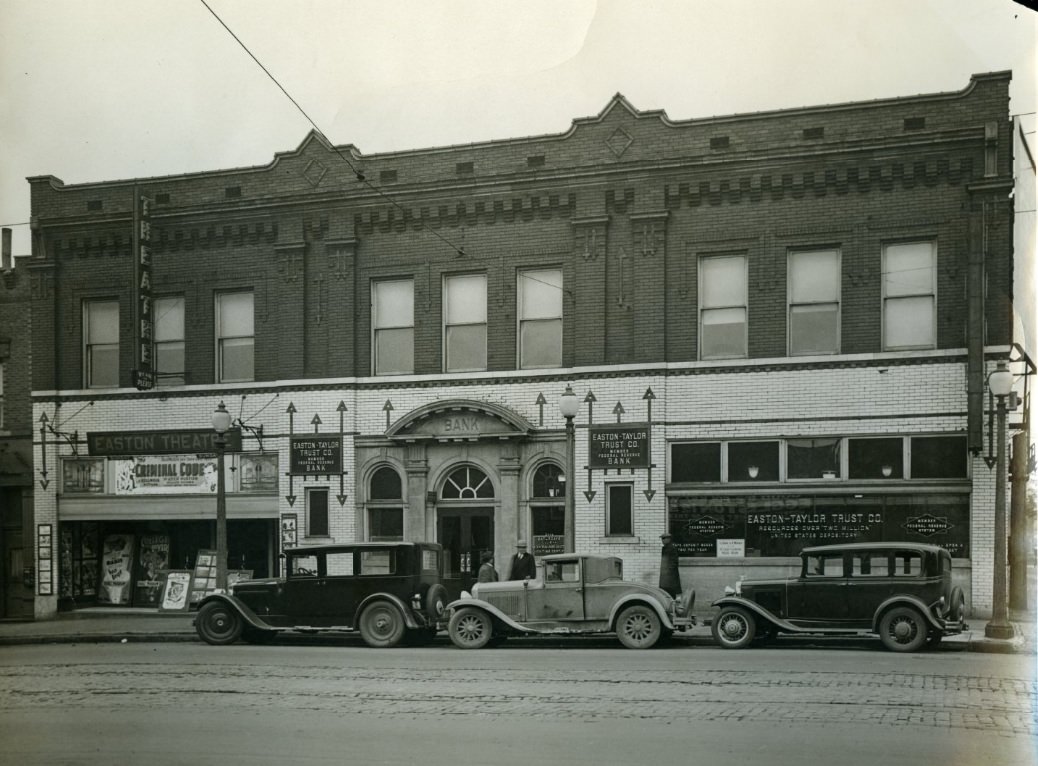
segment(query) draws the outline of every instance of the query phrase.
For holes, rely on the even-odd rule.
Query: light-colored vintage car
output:
[[[651,648],[662,638],[691,628],[696,622],[691,613],[696,593],[690,589],[676,600],[658,587],[623,580],[623,561],[617,557],[580,554],[554,554],[543,557],[536,579],[476,584],[471,594],[463,593],[460,599],[448,604],[450,638],[456,646],[466,649],[481,648],[510,636],[545,634],[580,634],[615,633],[625,647],[637,649]]]

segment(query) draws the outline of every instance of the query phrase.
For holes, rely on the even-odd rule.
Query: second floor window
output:
[[[839,352],[839,330],[840,266],[839,252],[835,250],[811,250],[791,253],[789,257],[789,309],[788,326],[790,355],[834,354]]]
[[[560,367],[562,363],[563,306],[562,270],[547,270],[519,271],[518,279],[519,365],[521,369]]]
[[[411,374],[414,370],[414,305],[412,280],[375,281],[372,286],[373,370],[374,375]]]
[[[184,308],[184,297],[155,298],[154,305],[155,326],[154,335],[154,359],[156,378],[159,385],[185,385]]]
[[[883,350],[918,348],[932,348],[936,346],[936,294],[935,282],[936,262],[935,243],[928,241],[885,245],[883,253]]]
[[[700,261],[700,358],[713,359],[746,357],[747,351],[747,290],[746,257],[741,255],[704,257]]]
[[[119,305],[117,301],[87,301],[84,305],[84,383],[87,388],[117,387],[119,383]]]
[[[460,275],[446,278],[444,285],[444,366],[446,372],[479,371],[487,369],[487,284],[485,275]]]
[[[254,341],[253,292],[220,293],[216,297],[217,382],[237,382],[254,380]]]

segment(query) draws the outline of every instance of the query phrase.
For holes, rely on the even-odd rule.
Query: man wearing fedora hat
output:
[[[508,580],[522,580],[528,578],[534,578],[536,574],[536,568],[534,557],[527,552],[527,546],[525,540],[519,540],[516,545],[516,553],[511,557]]]
[[[672,537],[668,532],[660,536],[662,544],[659,583],[659,587],[676,599],[681,593],[681,589],[679,569],[679,554],[672,542]]]

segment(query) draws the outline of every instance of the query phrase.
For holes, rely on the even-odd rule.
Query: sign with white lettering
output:
[[[87,434],[88,449],[90,456],[118,456],[168,454],[216,453],[216,432],[210,429],[184,430],[150,432],[142,431],[112,432],[91,432]],[[231,429],[224,434],[226,452],[242,452],[241,430]]]
[[[745,557],[745,539],[719,539],[716,540],[716,553],[718,558],[740,558]]]
[[[115,479],[114,494],[121,495],[164,494],[209,494],[217,492],[217,478],[218,462],[215,457],[187,455],[149,455],[114,461],[115,467]]]
[[[135,387],[141,390],[154,388],[155,380],[152,354],[154,341],[153,328],[151,274],[152,270],[150,213],[151,203],[149,198],[141,196],[135,209],[135,261],[137,306],[136,304],[138,346],[135,360],[137,366],[133,371]]]
[[[340,435],[311,434],[304,436],[292,436],[290,444],[290,475],[330,475],[342,473],[342,440]]]
[[[589,426],[589,468],[648,468],[650,461],[649,447],[650,429],[649,424],[617,424],[604,426],[594,425]]]

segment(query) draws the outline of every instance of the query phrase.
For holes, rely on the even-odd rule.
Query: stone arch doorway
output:
[[[476,465],[464,464],[451,469],[439,486],[436,517],[436,539],[443,546],[445,555],[445,580],[449,591],[454,593],[453,588],[469,590],[475,581],[481,562],[481,556],[485,551],[495,552],[495,512],[496,490],[490,477]]]

